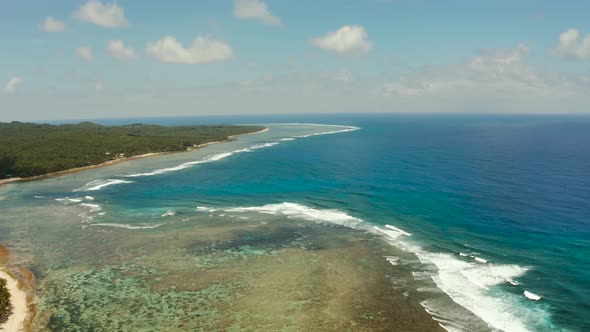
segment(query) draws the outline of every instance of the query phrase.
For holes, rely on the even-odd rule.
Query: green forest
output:
[[[0,324],[5,323],[12,313],[12,306],[10,300],[10,294],[6,286],[6,280],[4,279],[0,279]]]
[[[105,126],[89,122],[75,124],[53,125],[16,122],[6,123],[0,122],[0,179],[15,177],[31,177],[86,166],[94,165],[122,157],[128,157],[155,152],[183,151],[196,145],[215,141],[226,140],[229,136],[259,131],[264,128],[257,126],[220,125],[166,126],[135,124],[120,126]]]

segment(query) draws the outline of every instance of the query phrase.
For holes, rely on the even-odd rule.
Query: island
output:
[[[209,125],[167,126],[140,124],[134,124],[119,126],[106,126],[90,122],[57,125],[16,122],[4,123],[0,122],[0,183],[15,180],[28,179],[62,173],[71,170],[85,168],[135,157],[159,153],[185,151],[199,147],[209,143],[229,140],[234,136],[264,131],[265,127],[245,125]]]

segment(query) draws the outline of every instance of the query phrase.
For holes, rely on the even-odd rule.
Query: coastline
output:
[[[0,269],[0,279],[5,279],[7,288],[11,295],[11,303],[13,307],[13,312],[7,321],[7,322],[0,326],[0,331],[13,332],[22,331],[29,312],[28,307],[27,294],[24,290],[19,288],[19,280],[11,275],[11,274]]]
[[[39,180],[61,176],[87,170],[105,167],[124,162],[156,156],[177,153],[182,153],[199,149],[215,144],[229,142],[240,136],[250,135],[262,133],[268,131],[268,127],[255,132],[233,135],[228,136],[226,140],[209,142],[197,145],[184,151],[154,152],[138,155],[110,160],[99,164],[79,167],[61,171],[35,176],[23,178],[16,178],[0,179],[0,186],[11,183],[18,182],[25,182]]]
[[[10,301],[13,307],[13,311],[11,315],[5,323],[0,325],[0,332],[16,332],[29,331],[32,322],[36,311],[36,307],[34,303],[34,278],[31,272],[25,269],[19,269],[17,273],[8,268],[11,259],[9,250],[0,243],[0,279],[5,279],[7,288],[11,296]]]

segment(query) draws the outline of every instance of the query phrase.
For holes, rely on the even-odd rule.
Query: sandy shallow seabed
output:
[[[29,246],[32,259],[30,268],[36,271],[38,306],[32,330],[123,331],[155,330],[165,331],[443,331],[419,303],[414,285],[401,282],[412,279],[409,267],[390,265],[385,257],[403,254],[375,236],[345,228],[261,215],[224,216],[203,214],[173,216],[163,227],[139,230],[93,226],[82,230],[76,212],[66,206],[51,209],[52,217],[42,224],[23,225],[13,234],[31,235],[31,227],[38,228],[34,245]],[[39,206],[37,214],[28,216],[33,220],[47,215],[48,210]],[[23,211],[11,211],[19,216]]]

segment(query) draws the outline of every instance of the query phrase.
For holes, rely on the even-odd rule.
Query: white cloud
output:
[[[277,17],[272,14],[265,3],[259,0],[234,0],[234,15],[239,18],[259,20],[266,24],[274,26],[278,26],[282,25],[281,19]]]
[[[123,61],[127,61],[137,59],[137,57],[134,51],[131,47],[125,47],[123,40],[111,40],[108,45],[107,50],[111,56],[119,60]]]
[[[349,83],[353,81],[354,79],[351,74],[348,70],[342,70],[331,76],[331,79],[334,81],[346,83]]]
[[[146,52],[155,58],[163,62],[169,63],[192,64],[200,64],[226,60],[233,56],[233,49],[225,42],[200,36],[196,38],[191,46],[186,49],[175,37],[167,36],[155,42],[149,42],[146,48]]]
[[[16,76],[8,80],[4,86],[4,90],[3,88],[4,93],[8,95],[12,95],[16,93],[16,91],[23,81],[21,77]]]
[[[371,51],[373,47],[372,43],[368,38],[368,33],[361,25],[354,25],[352,26],[344,26],[336,31],[328,33],[324,36],[312,39],[312,43],[320,48],[334,52],[341,55],[356,57],[367,53]]]
[[[66,30],[66,24],[62,21],[61,21],[49,16],[44,21],[40,26],[43,31],[50,32],[62,32]]]
[[[480,51],[478,56],[468,63],[434,67],[426,67],[399,77],[383,85],[384,95],[402,97],[431,96],[465,98],[476,98],[484,96],[492,98],[511,99],[522,99],[531,98],[535,95],[543,96],[570,95],[584,90],[589,84],[584,82],[584,77],[569,77],[542,71],[522,61],[529,50],[523,43],[512,49],[491,49]]]
[[[21,77],[12,77],[11,79],[7,81],[2,91],[6,94],[14,94],[23,81]]]
[[[560,34],[560,38],[559,43],[554,50],[554,54],[562,58],[570,60],[579,60],[590,59],[590,34],[587,34],[585,37],[581,38],[580,33],[577,29],[572,28]]]
[[[400,82],[393,82],[389,83],[384,83],[383,90],[386,95],[393,95],[401,97],[416,96],[422,94],[423,90],[419,88],[415,87],[406,86],[406,85]]]
[[[92,51],[90,47],[79,47],[75,49],[75,55],[80,58],[86,61],[90,61],[92,59],[93,55]]]
[[[109,28],[115,28],[127,26],[128,24],[123,8],[115,3],[103,3],[99,0],[89,0],[89,1],[73,13],[73,17],[78,20],[93,23],[102,27]]]
[[[508,65],[515,64],[521,61],[521,59],[529,53],[529,48],[525,44],[519,43],[516,48],[512,49],[492,48],[494,49],[483,49],[479,51],[479,55],[470,63],[474,66],[499,65]]]

